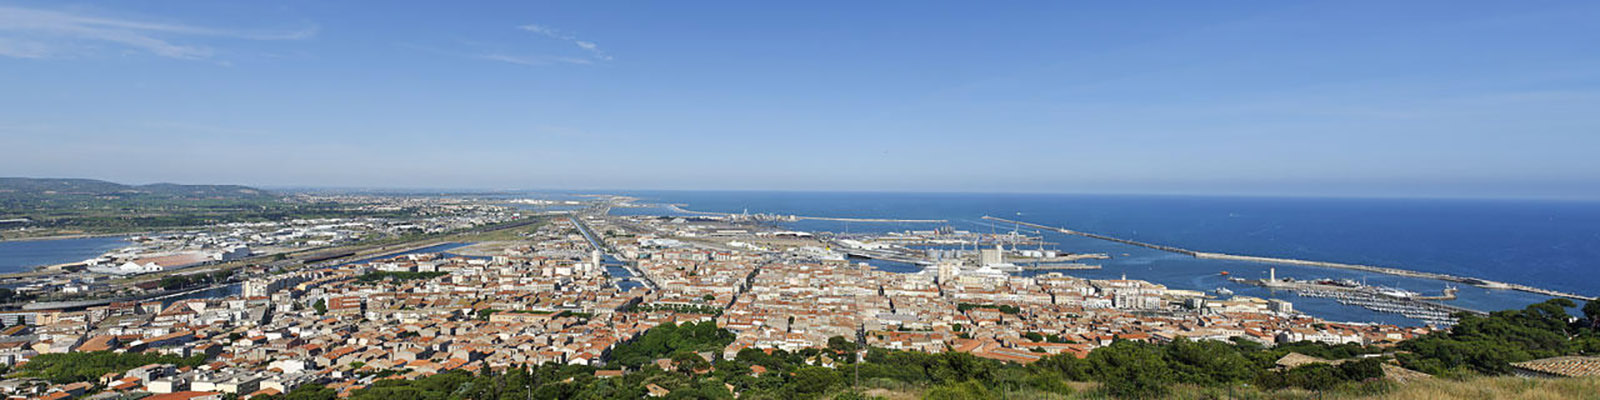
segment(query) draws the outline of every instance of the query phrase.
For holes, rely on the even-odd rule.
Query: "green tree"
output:
[[[204,363],[204,355],[186,358],[150,353],[117,353],[106,351],[96,352],[79,352],[42,354],[34,357],[19,369],[22,375],[44,379],[58,384],[92,381],[107,373],[121,373],[134,368],[150,364],[172,364],[182,366],[197,366]]]
[[[1590,300],[1585,303],[1582,309],[1583,314],[1589,325],[1589,329],[1600,329],[1600,300]]]
[[[935,387],[924,395],[923,399],[928,400],[982,400],[998,398],[998,396],[978,381],[969,380],[964,382],[946,384]]]
[[[994,372],[998,364],[990,360],[980,359],[968,353],[952,352],[944,352],[934,356],[931,363],[926,364],[927,374],[936,381],[944,383],[959,382],[970,380],[987,381],[992,380]]]
[[[695,371],[704,370],[710,368],[710,362],[694,352],[684,350],[680,350],[672,354],[670,358],[676,366],[677,371],[686,375],[693,375]]]
[[[331,389],[319,384],[307,384],[296,388],[287,393],[269,397],[261,400],[334,400],[337,396],[337,391]]]
[[[1571,338],[1580,337],[1584,330],[1574,328],[1567,322],[1572,318],[1565,309],[1576,305],[1567,299],[1553,299],[1518,310],[1497,311],[1487,316],[1457,313],[1458,323],[1449,330],[1434,333],[1403,342],[1398,347],[1409,352],[1396,356],[1403,366],[1432,374],[1440,374],[1455,371],[1471,371],[1487,374],[1505,374],[1511,371],[1510,363],[1577,353]]]
[[[1172,372],[1173,381],[1202,385],[1223,385],[1253,381],[1258,369],[1233,346],[1223,342],[1209,340],[1193,341],[1180,337],[1164,347],[1164,357]]]
[[[1078,381],[1086,381],[1094,379],[1092,364],[1085,359],[1080,359],[1070,354],[1058,354],[1044,357],[1032,364],[1033,368],[1071,380]]]
[[[1344,381],[1338,367],[1324,363],[1312,363],[1290,369],[1285,376],[1286,383],[1290,386],[1319,391],[1330,389]]]
[[[1338,366],[1341,378],[1346,381],[1364,381],[1384,377],[1385,373],[1382,368],[1382,361],[1377,358],[1365,358],[1358,361],[1344,362]]]
[[[651,329],[632,341],[619,345],[611,351],[611,359],[622,365],[637,368],[649,363],[656,359],[670,356],[680,351],[698,352],[703,351],[718,351],[733,341],[733,334],[725,329],[718,328],[714,322],[707,321],[702,323],[664,324]]]
[[[857,351],[858,347],[856,343],[842,336],[829,337],[827,344],[828,348],[837,352],[850,353]]]
[[[833,387],[842,383],[842,379],[832,369],[820,367],[803,367],[795,371],[794,377],[786,387],[786,392],[802,398],[811,398],[825,393]]]
[[[1148,344],[1122,340],[1118,340],[1110,345],[1091,352],[1088,358],[1097,380],[1103,383],[1108,393],[1118,397],[1144,398],[1159,397],[1167,392],[1166,384],[1170,381],[1172,373],[1165,360],[1159,347]]]

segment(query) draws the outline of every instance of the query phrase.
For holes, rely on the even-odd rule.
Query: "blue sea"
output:
[[[769,192],[641,191],[624,193],[648,202],[685,205],[689,210],[789,214],[808,216],[919,219],[946,219],[952,227],[979,232],[1009,232],[1015,227],[988,223],[980,218],[987,215],[1203,251],[1385,266],[1484,278],[1589,295],[1600,294],[1600,202],[1517,200],[1291,198],[1109,195]],[[1088,238],[1042,232],[1061,251],[1111,254],[1113,259],[1094,261],[1105,266],[1101,270],[1071,271],[1067,274],[1091,278],[1129,277],[1164,284],[1172,288],[1210,291],[1223,286],[1241,295],[1284,298],[1303,311],[1332,320],[1417,324],[1408,318],[1340,305],[1330,300],[1309,298],[1228,282],[1222,271],[1244,278],[1264,277],[1269,267],[1276,267],[1278,277],[1350,279],[1437,295],[1446,286],[1445,282],[1344,270],[1207,260]],[[1522,307],[1548,298],[1516,291],[1493,291],[1464,285],[1454,305],[1487,311]],[[782,224],[793,229],[855,233],[930,229],[941,224],[865,223],[803,221]],[[614,209],[621,214],[671,214],[664,208]]]

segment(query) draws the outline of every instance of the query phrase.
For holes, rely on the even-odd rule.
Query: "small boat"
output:
[[[1230,275],[1230,272],[1228,271],[1221,271],[1220,274],[1222,276],[1226,276]]]
[[[1215,288],[1214,293],[1224,296],[1233,296],[1234,292],[1224,287],[1220,287],[1216,289]]]

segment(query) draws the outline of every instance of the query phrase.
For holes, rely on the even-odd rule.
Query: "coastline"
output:
[[[62,235],[33,237],[15,238],[0,238],[0,243],[9,242],[20,242],[41,241],[62,240],[96,238],[127,236],[135,236],[153,233],[153,231],[142,231],[140,232],[114,233],[80,234]]]
[[[1499,289],[1514,290],[1555,297],[1561,297],[1587,301],[1595,300],[1596,297],[1558,291],[1519,284],[1501,282],[1480,278],[1459,276],[1447,274],[1415,271],[1398,268],[1332,262],[1205,252],[1170,246],[1141,242],[1074,230],[988,216],[984,216],[983,219],[1069,234],[1137,246],[1189,256],[1200,259],[1225,260],[1268,264],[1291,265],[1354,270],[1406,277],[1431,279],[1449,282],[1462,283],[1490,289]]]

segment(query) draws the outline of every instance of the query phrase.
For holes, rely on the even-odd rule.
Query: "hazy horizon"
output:
[[[1522,196],[1423,195],[1321,194],[1266,192],[1220,193],[1188,192],[1041,191],[963,191],[941,190],[875,190],[762,188],[753,189],[733,188],[634,188],[612,187],[577,188],[539,187],[470,187],[380,186],[298,185],[258,185],[235,182],[174,182],[170,181],[126,182],[88,177],[0,177],[6,178],[55,179],[92,179],[134,186],[157,184],[203,185],[237,185],[278,192],[328,192],[414,194],[445,193],[455,194],[524,193],[553,193],[605,195],[664,192],[786,193],[838,193],[928,195],[1045,195],[1090,196],[1251,198],[1385,200],[1478,200],[1491,201],[1502,200],[1600,202],[1600,197]]]

